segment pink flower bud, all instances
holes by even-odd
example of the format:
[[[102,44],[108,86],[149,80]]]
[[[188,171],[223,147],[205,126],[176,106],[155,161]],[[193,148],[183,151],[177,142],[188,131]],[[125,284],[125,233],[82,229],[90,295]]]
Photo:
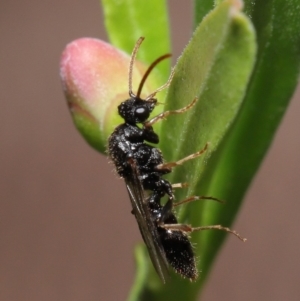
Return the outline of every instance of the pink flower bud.
[[[117,115],[117,105],[129,97],[128,92],[128,71],[130,56],[103,41],[91,38],[81,38],[68,44],[62,54],[60,65],[60,74],[64,91],[73,120],[77,128],[90,145],[104,153],[107,138],[116,126],[122,122],[121,118]],[[135,92],[138,87],[140,79],[146,70],[146,66],[138,62],[134,63],[133,80],[133,88]],[[151,79],[146,84],[144,89],[145,94],[150,93],[156,87]],[[152,89],[148,88],[152,82]]]

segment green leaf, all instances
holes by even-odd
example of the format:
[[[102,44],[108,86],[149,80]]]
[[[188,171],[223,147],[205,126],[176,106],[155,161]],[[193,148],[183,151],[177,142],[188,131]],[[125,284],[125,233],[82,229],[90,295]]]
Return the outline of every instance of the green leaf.
[[[194,17],[196,24],[195,22],[195,27],[197,27],[205,16],[207,15],[209,11],[213,9],[215,1],[216,0],[204,0],[206,1],[200,0],[195,0],[194,3]]]
[[[132,289],[128,298],[128,301],[130,300],[134,301],[135,300],[139,300],[141,292],[141,290],[146,282],[147,282],[148,268],[148,262],[146,259],[148,255],[146,250],[145,249],[144,245],[140,244],[138,244],[135,250],[135,256],[137,269],[136,274],[136,282]]]
[[[208,160],[211,153],[219,144],[236,115],[241,104],[254,63],[256,50],[255,35],[252,27],[247,17],[241,13],[233,1],[225,1],[207,16],[196,30],[191,40],[178,61],[173,79],[167,97],[166,110],[181,108],[190,103],[198,95],[198,100],[195,106],[184,114],[173,116],[162,122],[160,135],[161,139],[160,147],[167,161],[182,158],[203,148],[206,142],[210,142],[209,149],[203,157],[194,160],[174,169],[169,178],[172,183],[183,182],[190,182],[189,195],[201,195],[198,184],[204,169],[203,159]],[[188,281],[184,281],[177,275],[172,275],[171,281],[165,285],[160,283],[152,267],[146,283],[138,282],[140,294],[139,300],[194,300],[201,283],[192,284]],[[183,221],[192,221],[195,226],[199,226],[201,210],[203,203],[198,202],[183,207],[180,215]],[[186,191],[181,190],[178,200],[186,196]],[[215,235],[215,231],[209,231],[210,235]],[[201,248],[196,248],[197,256]]]
[[[257,61],[250,81],[247,90],[242,108],[234,124],[220,146],[209,161],[202,180],[199,184],[203,194],[216,196],[226,200],[225,206],[209,203],[205,204],[205,208],[201,223],[208,224],[221,223],[225,225],[231,225],[240,205],[242,199],[249,185],[270,145],[275,133],[298,82],[300,63],[300,1],[282,1],[278,0],[254,1],[245,1],[245,10],[253,22],[257,32],[258,48]],[[201,244],[203,251],[201,261],[202,278],[204,280],[224,238],[219,232],[214,237],[205,232],[202,237]]]
[[[105,24],[110,42],[116,47],[123,50],[128,53],[132,53],[132,47],[138,39],[139,37],[144,36],[146,39],[138,53],[138,58],[146,64],[151,64],[155,59],[164,54],[170,52],[170,39],[168,14],[166,1],[162,0],[141,1],[139,0],[101,0],[105,19]],[[158,65],[157,69],[161,75],[161,84],[167,79],[170,68],[170,62]]]

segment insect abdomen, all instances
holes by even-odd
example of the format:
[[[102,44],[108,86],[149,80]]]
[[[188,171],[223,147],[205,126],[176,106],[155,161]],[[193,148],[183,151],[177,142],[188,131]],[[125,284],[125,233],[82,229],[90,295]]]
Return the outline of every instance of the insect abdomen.
[[[159,228],[158,233],[168,262],[178,274],[191,280],[195,280],[198,275],[197,271],[195,258],[191,243],[190,242],[187,235],[181,231],[173,231],[161,228]]]

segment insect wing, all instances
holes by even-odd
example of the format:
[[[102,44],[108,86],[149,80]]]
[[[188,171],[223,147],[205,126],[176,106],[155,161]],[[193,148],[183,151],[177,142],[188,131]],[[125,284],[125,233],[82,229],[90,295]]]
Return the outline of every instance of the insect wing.
[[[165,283],[169,275],[168,270],[168,264],[164,253],[163,248],[159,240],[158,233],[149,211],[146,201],[145,191],[139,178],[139,174],[137,168],[136,163],[133,159],[130,164],[132,171],[131,176],[125,178],[126,185],[130,198],[134,214],[136,218],[141,233],[148,250],[151,260],[158,274],[163,282]]]

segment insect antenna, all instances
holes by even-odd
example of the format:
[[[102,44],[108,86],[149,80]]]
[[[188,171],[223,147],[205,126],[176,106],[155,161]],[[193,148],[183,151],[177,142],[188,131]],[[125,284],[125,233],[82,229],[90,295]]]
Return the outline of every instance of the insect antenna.
[[[147,96],[145,100],[148,101],[152,99],[157,93],[163,90],[169,86],[173,78],[174,74],[174,67],[171,71],[171,73],[168,80],[167,81],[164,85],[157,89],[148,96]]]
[[[143,88],[145,82],[151,72],[158,63],[167,58],[171,57],[171,54],[166,54],[156,59],[149,67],[143,77],[139,85],[138,91],[136,95],[133,93],[132,89],[133,67],[136,57],[138,50],[139,49],[141,44],[145,38],[144,37],[140,37],[136,43],[132,53],[131,56],[129,67],[129,93],[130,97],[135,98],[139,98]],[[154,97],[157,93],[169,86],[172,80],[174,73],[174,69],[173,69],[168,80],[164,85],[157,89],[148,96],[145,100],[148,101]]]
[[[132,53],[131,56],[129,67],[129,93],[130,97],[134,98],[137,96],[133,93],[132,88],[132,80],[133,66],[136,56],[138,50],[141,44],[145,38],[144,37],[140,37],[136,43]]]
[[[143,86],[146,80],[151,72],[158,63],[167,58],[171,57],[171,54],[166,54],[156,59],[149,67],[143,77],[140,83],[136,97],[140,97],[140,95],[142,91]],[[150,94],[150,98],[149,95],[146,99],[146,100],[151,98],[158,92],[158,88],[155,92]],[[169,83],[169,80],[168,81]]]

